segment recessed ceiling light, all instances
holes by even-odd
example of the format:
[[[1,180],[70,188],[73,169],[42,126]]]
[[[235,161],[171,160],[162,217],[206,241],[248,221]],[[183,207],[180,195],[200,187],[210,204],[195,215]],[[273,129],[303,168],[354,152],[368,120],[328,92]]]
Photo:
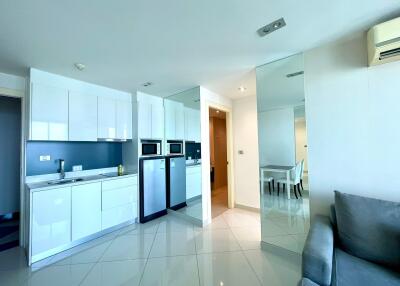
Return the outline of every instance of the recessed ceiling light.
[[[141,85],[145,86],[143,87],[148,87],[154,84],[151,82],[147,82]]]
[[[247,91],[246,90],[246,88],[242,86],[241,86],[237,89],[241,92]]]
[[[86,67],[84,64],[80,63],[75,63],[74,65],[79,71],[83,71]]]
[[[216,110],[216,113],[219,114],[221,112],[218,110]]]
[[[266,36],[266,35],[286,26],[286,22],[285,22],[284,18],[281,18],[268,24],[258,29],[257,33],[258,33],[260,37]]]

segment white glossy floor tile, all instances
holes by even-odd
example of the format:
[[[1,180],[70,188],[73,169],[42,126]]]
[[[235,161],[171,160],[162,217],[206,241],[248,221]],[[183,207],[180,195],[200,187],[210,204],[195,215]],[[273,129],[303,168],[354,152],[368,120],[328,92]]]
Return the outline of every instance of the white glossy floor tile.
[[[146,262],[146,259],[139,259],[137,260],[114,261],[108,262],[100,262],[95,265],[90,272],[86,277],[80,286],[119,286],[121,285],[138,286],[140,282]]]
[[[32,274],[29,280],[21,285],[28,286],[43,286],[47,285],[68,286],[72,286],[79,285],[95,264],[75,264],[77,265],[72,265],[52,266],[44,268]]]
[[[155,234],[144,234],[142,235],[129,235],[117,237],[111,244],[100,259],[102,261],[110,261],[125,260],[134,259],[147,258],[153,243],[154,238]]]
[[[236,239],[230,229],[217,229],[203,232],[196,235],[196,241],[197,253],[210,253],[217,252],[236,251],[241,249]]]
[[[105,242],[87,249],[83,250],[78,253],[61,260],[55,263],[55,265],[66,265],[71,264],[90,263],[94,263],[98,261],[102,256],[106,250],[110,245],[112,241],[110,240],[111,241]]]
[[[199,227],[195,226],[195,228],[196,232],[200,232],[205,231],[219,229],[229,229],[229,225],[227,223],[224,219],[222,215],[215,218],[213,218],[211,223],[203,227]]]
[[[301,273],[301,261],[300,257],[289,256],[283,252],[279,256],[278,254],[260,250],[250,250],[244,252],[253,269],[254,269],[257,274],[263,285],[268,286],[281,286],[296,285],[300,279]]]
[[[202,254],[198,255],[199,272],[201,285],[206,286],[213,285],[222,286],[226,285],[233,286],[259,286],[260,284],[258,279],[255,273],[249,264],[246,258],[242,252],[228,252],[226,253]]]
[[[27,262],[24,249],[20,247],[16,247],[3,251],[0,252],[0,270],[13,270],[23,268],[27,267],[26,266]]]
[[[31,273],[30,269],[26,267],[27,268],[22,268],[11,270],[4,270],[0,271],[0,285],[14,286],[21,285],[28,280],[31,274]]]
[[[163,218],[160,222],[158,228],[157,233],[176,232],[186,232],[190,234],[192,234],[194,230],[194,225],[191,223],[183,219],[176,216],[170,215],[164,217]]]
[[[158,226],[161,220],[157,219],[143,224],[138,223],[125,227],[120,230],[118,234],[119,236],[124,235],[129,235],[148,234],[153,234],[157,232]]]
[[[261,230],[260,227],[256,228],[257,227],[243,227],[239,228],[231,228],[232,231],[240,246],[242,250],[256,249],[260,249],[261,234]]]
[[[183,256],[159,258],[152,258],[148,260],[142,279],[141,286],[165,286],[169,285],[178,286],[195,286],[199,285],[199,280],[196,256]]]
[[[184,231],[182,232],[177,232],[157,233],[150,253],[150,257],[159,257],[172,256],[185,255],[196,254],[195,238],[194,234],[189,232]]]
[[[258,227],[260,226],[260,222],[259,215],[253,214],[252,212],[248,212],[246,213],[241,211],[231,212],[228,211],[223,214],[223,217],[230,227]]]

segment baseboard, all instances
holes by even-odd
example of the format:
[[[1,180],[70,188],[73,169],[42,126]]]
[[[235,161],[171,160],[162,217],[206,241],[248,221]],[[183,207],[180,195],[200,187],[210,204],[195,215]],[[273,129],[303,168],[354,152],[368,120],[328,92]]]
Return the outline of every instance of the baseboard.
[[[256,212],[260,212],[260,208],[256,208],[240,204],[235,203],[235,208],[238,208],[250,211]]]

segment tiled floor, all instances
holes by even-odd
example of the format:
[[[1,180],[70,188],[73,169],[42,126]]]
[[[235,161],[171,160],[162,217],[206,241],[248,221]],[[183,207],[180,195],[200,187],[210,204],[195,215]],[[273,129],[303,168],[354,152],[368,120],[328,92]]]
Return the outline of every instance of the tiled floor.
[[[227,186],[224,186],[211,191],[211,195],[212,213],[212,217],[214,218],[220,215],[226,211],[228,210],[228,197]]]
[[[309,196],[307,179],[305,179],[303,185],[305,190],[301,192],[303,196],[296,200],[292,190],[291,199],[287,199],[286,194],[282,194],[282,187],[279,197],[276,190],[270,195],[267,189],[262,193],[261,200],[262,239],[265,242],[301,254],[303,249],[305,241],[310,227]]]
[[[213,223],[204,228],[200,228],[176,216],[169,215],[143,225],[135,224],[92,242],[90,248],[84,249],[75,255],[65,258],[65,255],[59,255],[45,262],[49,264],[36,271],[25,266],[25,256],[19,247],[0,253],[0,285],[22,285],[39,286],[54,285],[60,286],[81,285],[89,286],[138,285],[144,286],[151,285],[195,286],[199,285],[260,286],[296,285],[300,277],[300,256],[261,250],[260,245],[261,236],[260,225],[260,218],[258,213],[232,208],[214,219]]]

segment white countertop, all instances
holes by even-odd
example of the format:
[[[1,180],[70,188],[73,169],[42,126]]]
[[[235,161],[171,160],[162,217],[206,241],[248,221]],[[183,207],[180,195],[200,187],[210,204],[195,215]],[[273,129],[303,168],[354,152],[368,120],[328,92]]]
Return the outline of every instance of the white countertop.
[[[28,191],[32,192],[45,190],[72,186],[85,184],[89,183],[93,183],[97,181],[103,181],[117,179],[115,178],[130,177],[137,176],[137,173],[124,173],[123,175],[119,176],[114,172],[110,172],[112,173],[109,173],[94,175],[74,177],[69,177],[65,179],[75,179],[80,178],[84,180],[80,181],[79,181],[62,184],[49,184],[50,181],[55,181],[53,180],[42,181],[40,182],[28,183],[26,184],[27,188]]]

